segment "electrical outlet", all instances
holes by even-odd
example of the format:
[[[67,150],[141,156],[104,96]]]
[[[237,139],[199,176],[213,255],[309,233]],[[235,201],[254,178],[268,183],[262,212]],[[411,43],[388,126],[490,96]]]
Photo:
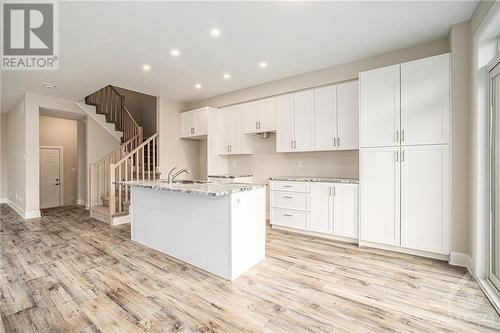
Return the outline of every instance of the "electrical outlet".
[[[298,160],[297,162],[297,166],[298,168],[302,168],[303,164],[301,160]]]

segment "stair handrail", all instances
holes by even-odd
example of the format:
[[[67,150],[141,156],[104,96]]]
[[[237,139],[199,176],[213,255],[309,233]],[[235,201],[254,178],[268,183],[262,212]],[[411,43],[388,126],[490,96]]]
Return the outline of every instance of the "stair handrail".
[[[158,163],[157,154],[157,146],[159,134],[157,131],[155,134],[144,141],[138,146],[117,162],[110,164],[109,188],[112,189],[118,189],[118,202],[117,200],[115,190],[109,190],[109,216],[112,216],[123,211],[123,202],[128,201],[130,188],[121,184],[116,184],[116,179],[122,181],[140,180],[142,174],[142,180],[146,180],[156,179]],[[145,168],[146,152],[147,151],[147,166]],[[147,172],[147,179],[146,177],[144,172]],[[124,198],[121,197],[123,192]],[[135,164],[135,172],[134,169],[134,162]]]

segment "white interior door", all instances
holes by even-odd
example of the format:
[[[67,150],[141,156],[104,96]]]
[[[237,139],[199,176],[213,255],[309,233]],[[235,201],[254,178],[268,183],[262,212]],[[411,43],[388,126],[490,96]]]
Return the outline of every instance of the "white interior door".
[[[314,147],[314,89],[301,91],[294,94],[294,149],[297,151],[311,151]]]
[[[360,147],[368,147],[393,146],[399,143],[400,115],[400,64],[360,73],[359,78],[360,110]]]
[[[337,149],[342,150],[354,150],[359,148],[358,137],[359,139],[359,111],[358,80],[346,83],[340,84],[337,87],[337,127],[338,145]]]
[[[60,149],[54,148],[40,148],[40,208],[47,208],[61,206],[60,197],[61,179],[60,160],[61,158],[60,153]]]
[[[400,246],[400,176],[399,147],[387,147],[385,148],[368,148],[360,150],[360,203],[361,207],[360,212],[361,240],[396,246]]]
[[[294,129],[294,94],[285,94],[277,97],[276,104],[277,122],[276,145],[276,152],[288,152],[293,151]]]
[[[337,123],[337,86],[327,86],[314,89],[314,102],[315,142],[314,146],[316,150],[332,150],[336,149]]]
[[[448,146],[431,145],[429,146],[414,146],[402,148],[401,157],[401,246],[408,248],[449,255],[449,159]]]
[[[450,54],[444,54],[436,56],[405,63],[401,64],[401,144],[406,145],[429,144],[447,144],[449,140],[450,85]]]

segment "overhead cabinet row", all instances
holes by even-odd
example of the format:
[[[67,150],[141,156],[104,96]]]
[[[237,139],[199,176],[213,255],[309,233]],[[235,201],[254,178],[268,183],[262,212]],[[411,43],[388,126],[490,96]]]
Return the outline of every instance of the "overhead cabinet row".
[[[343,150],[358,149],[358,81],[346,83],[316,88],[278,96],[276,102],[277,117],[276,136],[276,152]]]

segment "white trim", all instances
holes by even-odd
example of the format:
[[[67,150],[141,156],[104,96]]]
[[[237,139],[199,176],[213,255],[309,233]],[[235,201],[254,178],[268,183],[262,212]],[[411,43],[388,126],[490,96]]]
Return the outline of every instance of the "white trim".
[[[489,300],[493,307],[497,312],[500,316],[500,298],[497,293],[496,293],[494,288],[488,280],[488,279],[479,278],[477,279],[476,279],[480,287]]]
[[[471,272],[472,266],[472,259],[470,255],[465,253],[455,252],[450,252],[449,261],[448,261],[450,265],[451,265],[468,268],[466,269],[470,272]]]
[[[0,204],[5,203],[7,203],[7,198],[0,198]]]
[[[86,202],[85,200],[78,198],[80,199],[77,199],[76,203],[77,205],[86,206]]]
[[[40,145],[39,148],[39,155],[41,149],[58,149],[59,151],[59,176],[60,182],[59,180],[60,185],[59,190],[59,205],[55,207],[58,207],[63,206],[65,202],[64,199],[64,187],[65,183],[64,170],[64,147],[62,146],[54,146]],[[40,180],[39,185],[39,189],[40,191],[41,182]],[[53,208],[51,207],[39,207],[42,208]],[[39,163],[39,170],[41,167],[41,163]],[[38,205],[41,206],[41,204]]]
[[[357,244],[358,242],[357,238],[351,238],[333,235],[334,234],[329,234],[317,232],[306,230],[304,230],[288,227],[276,225],[271,225],[272,229],[282,230],[284,231],[296,233],[308,236],[323,238],[336,241],[344,242],[348,243]]]
[[[8,199],[7,198],[6,202],[16,213],[24,219],[28,219],[37,218],[41,217],[41,213],[40,210],[30,211],[31,212],[26,212],[22,209],[15,203]]]
[[[418,256],[435,259],[445,261],[449,261],[449,255],[440,254],[424,251],[405,248],[398,246],[394,246],[377,243],[365,241],[361,241],[359,244],[359,247],[366,247],[379,249],[401,253]]]

